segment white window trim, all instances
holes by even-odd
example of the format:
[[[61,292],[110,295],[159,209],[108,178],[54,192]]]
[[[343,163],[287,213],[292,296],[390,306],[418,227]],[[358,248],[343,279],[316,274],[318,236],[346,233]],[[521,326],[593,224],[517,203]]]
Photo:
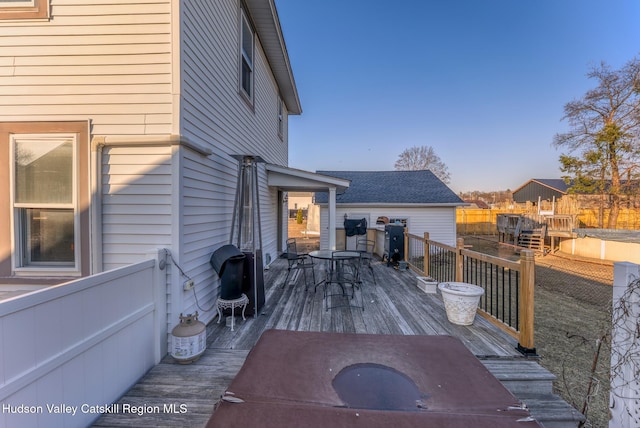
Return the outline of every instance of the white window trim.
[[[35,0],[26,0],[22,1],[0,1],[0,8],[31,8],[36,7]]]
[[[255,90],[255,32],[249,20],[246,15],[244,8],[241,8],[240,27],[239,60],[239,88],[244,97],[251,103],[253,103]],[[244,25],[249,29],[251,37],[251,55],[250,59],[245,53],[244,46]],[[249,94],[245,89],[243,83],[243,61],[248,64],[250,72],[249,83]]]
[[[16,276],[41,276],[60,275],[77,276],[81,275],[80,256],[81,258],[80,220],[78,204],[78,197],[79,139],[76,133],[53,133],[31,134],[21,133],[19,134],[11,134],[9,155],[10,181],[9,185],[10,201],[11,238],[12,258],[12,270]],[[22,266],[22,258],[23,250],[20,237],[22,226],[16,215],[16,209],[24,208],[42,207],[42,204],[15,203],[15,168],[14,164],[15,154],[15,139],[62,139],[68,138],[73,140],[72,198],[72,202],[68,204],[48,204],[47,208],[72,208],[74,213],[74,265],[57,267],[53,264]]]

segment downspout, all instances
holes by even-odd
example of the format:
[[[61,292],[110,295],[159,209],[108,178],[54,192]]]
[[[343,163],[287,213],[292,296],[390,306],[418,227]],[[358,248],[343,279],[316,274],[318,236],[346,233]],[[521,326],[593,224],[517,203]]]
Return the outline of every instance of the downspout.
[[[91,176],[91,209],[90,213],[91,235],[91,274],[99,273],[103,271],[102,242],[102,170],[102,154],[105,143],[105,137],[93,137],[91,141],[91,167],[95,169]]]

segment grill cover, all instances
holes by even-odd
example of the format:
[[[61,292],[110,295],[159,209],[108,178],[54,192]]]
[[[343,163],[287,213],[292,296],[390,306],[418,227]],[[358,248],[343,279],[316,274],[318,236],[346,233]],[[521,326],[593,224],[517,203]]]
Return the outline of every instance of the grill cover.
[[[221,247],[213,253],[210,259],[210,264],[219,276],[221,281],[220,294],[220,298],[227,300],[233,300],[241,297],[244,279],[243,273],[244,267],[245,254],[232,244],[228,244]]]

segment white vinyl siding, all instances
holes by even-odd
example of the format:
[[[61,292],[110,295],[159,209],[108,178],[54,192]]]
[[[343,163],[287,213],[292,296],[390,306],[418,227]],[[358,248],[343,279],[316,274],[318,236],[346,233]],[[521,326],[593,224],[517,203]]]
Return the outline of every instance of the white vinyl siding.
[[[219,0],[215,2],[205,1],[194,1],[184,5],[183,48],[183,95],[181,132],[191,140],[210,148],[214,151],[214,159],[219,158],[222,163],[227,162],[226,157],[233,154],[246,154],[259,155],[268,162],[280,165],[287,165],[288,148],[278,136],[277,105],[278,89],[257,37],[254,52],[254,108],[250,109],[238,92],[238,62],[239,30],[230,25],[238,25],[239,8],[235,0]],[[286,134],[286,108],[284,114]]]
[[[399,218],[406,218],[409,232],[415,235],[421,236],[428,231],[431,239],[454,247],[456,240],[456,207],[450,207],[365,207],[361,206],[355,207],[338,207],[336,209],[336,229],[343,229],[342,219],[346,213],[350,218],[366,217],[362,214],[368,214],[368,228],[379,228],[384,230],[384,226],[374,224],[379,216]],[[326,206],[321,206],[320,215],[321,241],[321,248],[328,248],[328,210]]]
[[[133,263],[144,259],[146,252],[156,248],[171,248],[171,238],[172,206],[171,201],[171,147],[138,147],[132,148],[113,147],[104,149],[102,159],[102,232],[103,270],[108,270]]]
[[[282,165],[287,165],[288,147],[278,135],[278,89],[259,41],[256,36],[253,57],[254,93],[253,108],[249,108],[239,91],[238,55],[240,39],[240,7],[236,0],[205,1],[199,0],[183,4],[182,47],[183,70],[181,116],[181,132],[187,139],[212,150],[213,154],[205,159],[189,156],[185,159],[184,180],[185,191],[184,208],[184,263],[197,274],[196,285],[198,297],[208,295],[208,291],[202,289],[212,282],[217,291],[217,277],[208,265],[209,257],[214,250],[229,242],[229,232],[237,182],[238,163],[231,155],[245,154],[261,156],[266,162]],[[262,225],[263,261],[268,253],[273,261],[277,256],[277,190],[267,188],[265,166],[259,166],[258,176]],[[205,239],[201,239],[196,230],[208,228]],[[286,141],[286,109],[284,109],[284,124]],[[186,299],[193,299],[190,292]],[[199,285],[200,277],[205,283]],[[210,220],[203,220],[209,214]],[[208,275],[214,275],[210,282]],[[209,189],[213,194],[207,196]]]
[[[105,141],[96,179],[101,193],[101,206],[93,208],[101,221],[98,251],[102,251],[102,271],[142,260],[151,248],[168,248],[185,273],[195,280],[198,298],[203,307],[209,307],[216,290],[216,276],[208,263],[211,252],[228,242],[239,163],[230,155],[243,154],[258,155],[270,164],[287,165],[287,109],[283,111],[284,137],[278,137],[278,87],[257,35],[253,40],[253,102],[250,106],[239,90],[240,0],[196,0],[184,2],[161,0],[86,2],[59,0],[51,4],[51,20],[31,23],[0,21],[0,121],[33,121],[90,120],[93,142]],[[259,176],[263,230],[263,253],[275,258],[277,251],[276,233],[277,191],[266,186],[266,172],[261,165]],[[170,325],[181,311],[195,310],[193,293],[182,291],[183,276],[171,265]],[[144,135],[162,136],[152,141],[172,140],[173,146],[155,147],[145,145]],[[176,143],[179,139],[212,151],[211,156],[204,156]],[[212,319],[213,310],[201,315],[203,322]],[[131,136],[131,147],[125,147]]]
[[[92,133],[97,135],[118,134],[165,134],[171,132],[172,112],[171,77],[171,1],[144,0],[133,3],[117,0],[108,0],[102,3],[89,3],[72,0],[62,0],[51,3],[51,20],[36,22],[0,21],[0,121],[63,121],[89,117],[92,121]]]
[[[235,170],[232,175],[221,165],[186,149],[182,161],[182,213],[180,217],[182,221],[182,267],[195,282],[199,306],[210,309],[218,296],[219,279],[209,262],[212,253],[224,243],[228,243],[236,188],[236,177]],[[184,294],[184,310],[188,313],[200,312],[202,322],[208,322],[216,311],[205,313],[197,307],[192,291]]]

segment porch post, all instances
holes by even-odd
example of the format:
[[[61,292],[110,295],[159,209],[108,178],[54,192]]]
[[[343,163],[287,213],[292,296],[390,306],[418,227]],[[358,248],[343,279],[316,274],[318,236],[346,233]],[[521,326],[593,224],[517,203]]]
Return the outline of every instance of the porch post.
[[[423,251],[424,257],[423,262],[424,266],[423,267],[423,271],[425,276],[430,276],[430,265],[429,242],[429,232],[424,232],[423,247]]]
[[[464,265],[463,263],[464,259],[460,250],[464,249],[464,238],[456,238],[455,267],[455,281],[460,282],[464,282]]]
[[[519,337],[518,350],[525,355],[535,355],[536,351],[534,344],[534,300],[535,278],[535,258],[533,250],[522,250],[520,259],[521,269],[521,286],[519,308],[519,327],[520,333]]]
[[[328,208],[329,206],[328,219],[328,227],[329,249],[332,250],[336,250],[336,187],[330,187],[329,189]]]

